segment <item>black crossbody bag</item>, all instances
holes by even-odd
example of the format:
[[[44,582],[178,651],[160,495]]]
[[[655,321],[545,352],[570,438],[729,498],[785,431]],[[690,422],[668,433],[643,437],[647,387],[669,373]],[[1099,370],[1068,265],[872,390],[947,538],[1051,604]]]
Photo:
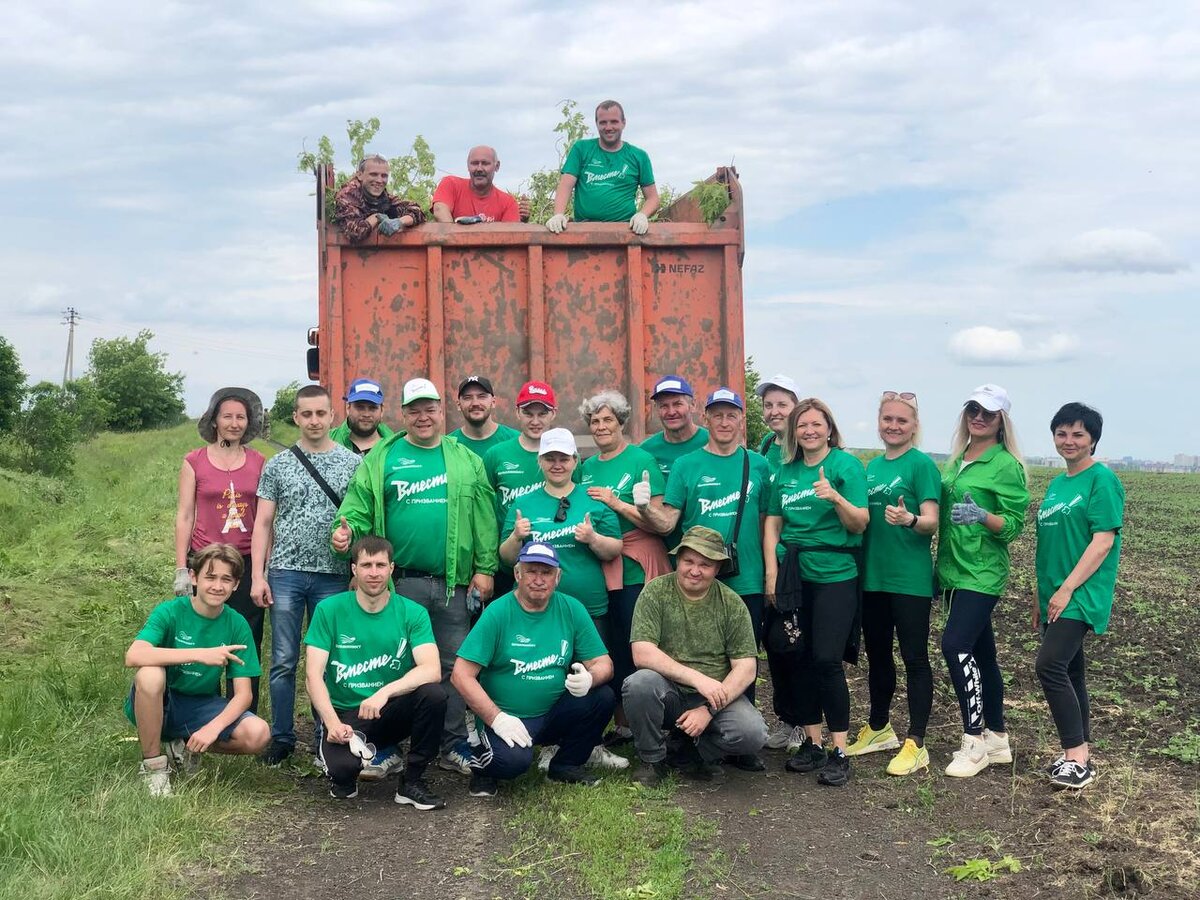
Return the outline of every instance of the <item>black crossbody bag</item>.
[[[334,505],[335,511],[340,507],[342,500],[321,475],[312,463],[298,446],[293,444],[289,449]]]
[[[749,486],[749,459],[747,450],[743,447],[743,473],[739,501],[731,534],[725,543],[725,551],[729,558],[723,562],[720,572],[721,577],[737,577],[740,573],[740,567],[737,544],[737,538],[739,534]]]

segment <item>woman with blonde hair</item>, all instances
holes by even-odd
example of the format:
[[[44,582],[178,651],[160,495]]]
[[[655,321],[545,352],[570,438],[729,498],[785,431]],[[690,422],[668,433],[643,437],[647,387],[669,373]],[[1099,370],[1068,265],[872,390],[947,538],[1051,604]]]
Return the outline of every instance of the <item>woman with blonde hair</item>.
[[[1027,478],[1010,415],[1011,404],[1006,391],[997,385],[985,384],[975,389],[963,405],[952,443],[950,458],[943,469],[939,543],[935,568],[938,588],[949,610],[941,645],[960,706],[963,725],[962,743],[945,772],[954,777],[972,777],[992,763],[1011,763],[1012,755],[1003,712],[1003,684],[990,617],[1007,584],[1010,566],[1008,546],[1022,531],[1030,498]]]
[[[869,521],[865,535],[862,626],[869,667],[870,716],[846,754],[852,756],[902,747],[889,719],[896,683],[893,644],[898,641],[905,669],[909,725],[903,747],[886,768],[889,775],[907,775],[929,766],[929,755],[923,744],[933,698],[932,673],[928,653],[928,637],[933,593],[932,538],[937,529],[941,479],[935,462],[917,448],[920,428],[916,393],[884,391],[878,408],[878,433],[885,446],[883,454],[871,460],[866,468]]]

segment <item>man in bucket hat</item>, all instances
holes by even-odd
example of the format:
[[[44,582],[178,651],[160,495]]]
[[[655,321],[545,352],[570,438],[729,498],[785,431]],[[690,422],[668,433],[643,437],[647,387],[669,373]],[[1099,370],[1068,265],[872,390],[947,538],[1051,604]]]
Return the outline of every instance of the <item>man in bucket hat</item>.
[[[676,555],[676,572],[654,579],[645,586],[635,608],[631,633],[632,655],[638,670],[626,679],[622,689],[624,706],[640,762],[633,779],[644,786],[657,785],[668,773],[668,741],[672,739],[684,769],[702,781],[722,781],[722,757],[748,760],[760,752],[768,734],[762,715],[743,694],[757,673],[756,645],[749,612],[738,594],[716,580],[722,563],[729,559],[721,533],[699,524],[688,529],[672,553]]]

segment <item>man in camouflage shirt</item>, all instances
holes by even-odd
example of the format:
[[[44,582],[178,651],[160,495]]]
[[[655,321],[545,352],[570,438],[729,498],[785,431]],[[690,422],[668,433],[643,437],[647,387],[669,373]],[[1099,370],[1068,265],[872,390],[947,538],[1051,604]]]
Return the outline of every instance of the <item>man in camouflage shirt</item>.
[[[376,228],[383,235],[393,235],[403,228],[420,224],[425,221],[425,215],[418,204],[390,195],[386,189],[391,169],[386,159],[378,155],[370,155],[361,160],[356,175],[336,194],[334,219],[353,244],[367,239]]]

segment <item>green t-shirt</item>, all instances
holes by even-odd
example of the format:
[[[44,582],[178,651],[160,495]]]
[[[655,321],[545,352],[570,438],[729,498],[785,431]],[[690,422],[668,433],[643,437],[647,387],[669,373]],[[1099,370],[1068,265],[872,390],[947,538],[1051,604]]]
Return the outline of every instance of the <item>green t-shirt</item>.
[[[747,607],[737,593],[715,580],[705,597],[698,601],[688,600],[678,589],[676,575],[672,573],[650,580],[639,596],[633,614],[630,640],[651,642],[674,660],[717,680],[723,680],[731,670],[730,660],[755,657],[757,652],[751,619]]]
[[[220,695],[222,675],[232,678],[260,676],[261,670],[250,628],[245,617],[226,605],[217,617],[211,619],[196,612],[192,605],[192,598],[177,597],[158,603],[135,638],[161,648],[174,649],[192,649],[244,644],[246,649],[234,652],[243,662],[242,666],[232,662],[220,667],[191,662],[167,667],[167,688],[179,693],[198,696]]]
[[[324,675],[332,705],[339,710],[355,709],[382,687],[401,678],[414,668],[413,647],[435,643],[429,615],[419,604],[393,592],[386,606],[377,612],[369,613],[361,607],[353,590],[328,597],[317,606],[304,640],[305,644],[330,653]]]
[[[808,467],[799,454],[793,462],[783,464],[775,477],[768,512],[772,516],[782,516],[783,526],[777,554],[782,561],[786,544],[856,547],[861,546],[861,535],[849,533],[841,522],[832,503],[817,498],[813,486],[823,465],[827,480],[852,506],[867,508],[866,477],[862,464],[857,458],[841,449],[833,448],[819,465]],[[846,553],[826,553],[813,551],[801,553],[799,558],[801,579],[816,583],[832,583],[852,579],[858,574],[854,557]]]
[[[488,438],[477,440],[465,435],[462,428],[457,429],[448,435],[455,438],[462,444],[482,458],[490,448],[504,442],[511,440],[519,435],[519,431],[499,422],[496,432]]]
[[[920,504],[926,501],[939,501],[941,492],[941,475],[932,459],[916,448],[911,448],[898,458],[890,460],[883,456],[872,459],[866,467],[867,491],[870,518],[864,541],[864,590],[897,593],[925,597],[933,596],[933,566],[931,552],[932,535],[923,535],[910,528],[887,524],[884,507],[897,504],[902,496],[907,510],[920,515]]]
[[[770,491],[770,470],[766,460],[759,454],[741,449],[728,456],[719,456],[705,448],[682,457],[673,467],[664,493],[664,503],[681,511],[678,530],[684,531],[697,524],[715,529],[726,541],[730,541],[741,493],[745,457],[749,460],[747,497],[737,538],[739,575],[722,581],[741,595],[762,594],[764,587],[761,517],[766,514]]]
[[[665,488],[665,481],[654,459],[647,451],[636,445],[630,444],[609,460],[603,460],[597,455],[585,460],[582,466],[582,484],[585,488],[596,487],[610,487],[622,502],[633,504],[633,485],[642,479],[644,472],[649,474],[652,497],[663,495]],[[626,556],[622,556],[624,586],[645,583],[645,574],[641,565]],[[638,527],[623,516],[617,515],[622,535]]]
[[[563,164],[562,173],[574,176],[577,180],[574,191],[574,217],[576,221],[625,222],[637,212],[636,199],[637,188],[654,184],[655,180],[650,160],[645,151],[629,143],[623,143],[619,150],[609,152],[600,147],[599,138],[576,140],[571,147]]]
[[[704,448],[708,442],[709,435],[707,429],[700,427],[692,437],[685,441],[678,443],[671,443],[664,439],[665,432],[659,432],[644,439],[639,446],[651,454],[655,460],[665,481],[669,476],[675,462],[683,456]]]
[[[496,495],[497,524],[502,526],[508,511],[514,501],[539,489],[546,479],[538,463],[538,454],[536,450],[527,450],[521,446],[519,439],[515,437],[490,448],[483,457],[484,469]]]
[[[1048,602],[1079,561],[1095,533],[1108,531],[1116,531],[1114,543],[1101,565],[1073,594],[1060,616],[1085,622],[1098,634],[1105,633],[1110,618],[1121,544],[1125,493],[1122,483],[1112,471],[1102,464],[1095,463],[1076,475],[1061,474],[1051,482],[1037,514],[1037,541],[1036,562],[1039,604],[1043,622],[1046,618]]]
[[[383,475],[386,538],[393,544],[395,563],[399,566],[441,576],[445,574],[445,540],[440,538],[447,533],[448,513],[447,471],[442,447],[421,448],[401,438],[389,447]]]
[[[589,513],[594,531],[602,536],[618,538],[622,535],[615,513],[605,505],[592,499],[582,487],[573,486],[572,492],[566,496],[570,503],[563,522],[554,521],[560,502],[543,488],[523,497],[509,508],[504,524],[500,531],[502,541],[508,538],[514,529],[517,509],[531,522],[531,539],[547,543],[554,547],[560,560],[562,574],[559,586],[560,591],[579,600],[593,617],[603,616],[608,611],[608,595],[601,562],[589,546],[576,542],[575,529]]]
[[[565,690],[565,678],[572,663],[590,660],[605,655],[607,651],[588,613],[580,602],[557,590],[551,597],[545,610],[535,613],[525,610],[511,591],[489,604],[460,646],[458,656],[482,666],[478,679],[489,697],[502,711],[520,718],[530,718],[545,715]]]
[[[767,461],[770,467],[772,475],[776,473],[782,464],[781,455],[781,443],[777,435],[773,432],[769,432],[763,439],[760,445],[759,452]]]

